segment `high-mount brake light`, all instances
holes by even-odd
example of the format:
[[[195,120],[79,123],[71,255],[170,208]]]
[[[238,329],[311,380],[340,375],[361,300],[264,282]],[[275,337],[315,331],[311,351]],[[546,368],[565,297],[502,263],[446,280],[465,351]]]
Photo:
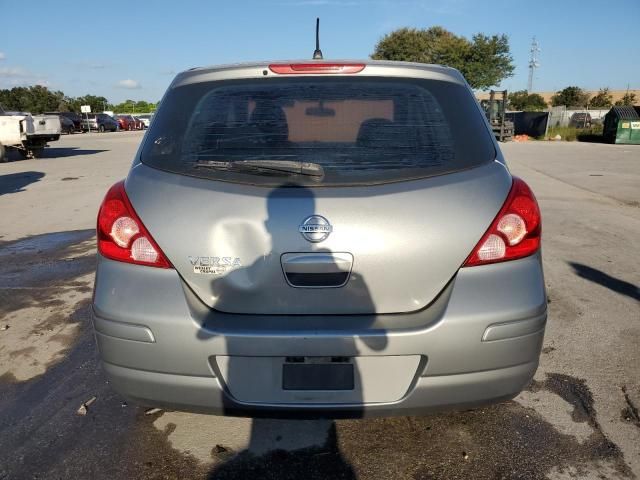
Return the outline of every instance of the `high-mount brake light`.
[[[97,224],[98,252],[106,258],[123,262],[162,268],[172,268],[171,264],[149,233],[134,210],[126,194],[123,180],[112,186],[107,193],[99,210]]]
[[[273,73],[282,74],[351,74],[360,72],[364,69],[366,65],[362,63],[335,63],[315,62],[313,63],[298,63],[276,64],[270,64],[269,68]]]
[[[495,263],[522,258],[533,254],[540,248],[541,236],[541,216],[537,202],[531,190],[523,180],[514,177],[512,186],[505,203],[487,231],[475,247],[463,266],[467,267]]]

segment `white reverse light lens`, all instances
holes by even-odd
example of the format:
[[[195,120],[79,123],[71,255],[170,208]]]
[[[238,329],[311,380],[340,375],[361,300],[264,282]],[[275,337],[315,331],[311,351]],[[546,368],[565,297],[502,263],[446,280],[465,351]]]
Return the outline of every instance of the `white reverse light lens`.
[[[507,214],[501,218],[497,226],[498,231],[504,234],[511,246],[518,244],[524,238],[527,233],[525,221],[517,214]]]
[[[477,254],[478,258],[483,261],[495,260],[504,257],[506,250],[506,246],[502,238],[496,235],[492,234],[486,240],[478,251]]]
[[[158,253],[150,242],[146,237],[138,237],[133,243],[131,247],[131,256],[134,260],[144,262],[151,263],[155,263],[158,258]]]
[[[139,232],[139,228],[135,220],[129,217],[120,217],[113,223],[110,234],[116,244],[121,247],[127,247],[131,238]]]

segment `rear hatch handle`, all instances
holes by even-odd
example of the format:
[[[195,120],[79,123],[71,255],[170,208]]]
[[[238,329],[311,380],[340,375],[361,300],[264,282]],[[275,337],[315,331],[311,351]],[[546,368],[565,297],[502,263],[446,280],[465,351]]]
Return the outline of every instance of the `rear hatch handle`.
[[[287,282],[290,286],[298,288],[335,288],[344,286],[349,279],[353,264],[353,255],[345,252],[313,252],[311,253],[286,253],[281,256],[281,265]]]

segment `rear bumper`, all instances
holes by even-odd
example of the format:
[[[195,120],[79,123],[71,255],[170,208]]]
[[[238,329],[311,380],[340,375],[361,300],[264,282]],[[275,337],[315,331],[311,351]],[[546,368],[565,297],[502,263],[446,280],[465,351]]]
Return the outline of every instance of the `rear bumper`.
[[[93,309],[96,338],[106,373],[113,388],[126,398],[137,403],[175,409],[233,415],[360,417],[370,415],[419,414],[454,408],[464,408],[513,398],[527,385],[537,368],[546,322],[546,298],[539,254],[514,262],[463,269],[430,307],[420,312],[394,316],[381,315],[363,325],[349,315],[336,318],[231,315],[207,311],[185,287],[175,271],[134,266],[99,258]],[[292,356],[313,357],[347,357],[360,360],[387,358],[421,358],[415,365],[403,371],[397,368],[361,369],[359,395],[342,392],[320,395],[282,392],[279,363]],[[265,369],[248,368],[247,358],[264,359]]]
[[[453,375],[426,377],[420,377],[404,398],[396,402],[361,404],[319,404],[299,403],[295,404],[241,403],[230,396],[216,378],[178,375],[131,369],[104,362],[103,366],[112,387],[131,402],[143,405],[178,410],[225,415],[265,417],[305,417],[356,418],[373,416],[418,415],[453,409],[465,409],[512,399],[529,383],[538,366],[537,360],[530,363],[494,370]]]
[[[55,141],[59,140],[60,133],[39,133],[35,134],[28,134],[26,142],[29,145],[39,144],[43,144],[49,141]]]

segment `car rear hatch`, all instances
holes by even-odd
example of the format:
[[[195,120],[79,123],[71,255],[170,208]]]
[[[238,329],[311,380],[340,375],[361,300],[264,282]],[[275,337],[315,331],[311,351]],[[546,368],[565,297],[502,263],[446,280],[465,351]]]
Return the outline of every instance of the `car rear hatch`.
[[[411,312],[428,306],[454,276],[501,207],[512,183],[505,166],[495,161],[494,144],[471,94],[458,77],[431,79],[371,77],[341,75],[329,77],[288,75],[278,78],[196,82],[169,90],[145,140],[140,159],[127,178],[126,191],[138,215],[185,283],[209,307],[229,313],[278,314],[355,314]]]

